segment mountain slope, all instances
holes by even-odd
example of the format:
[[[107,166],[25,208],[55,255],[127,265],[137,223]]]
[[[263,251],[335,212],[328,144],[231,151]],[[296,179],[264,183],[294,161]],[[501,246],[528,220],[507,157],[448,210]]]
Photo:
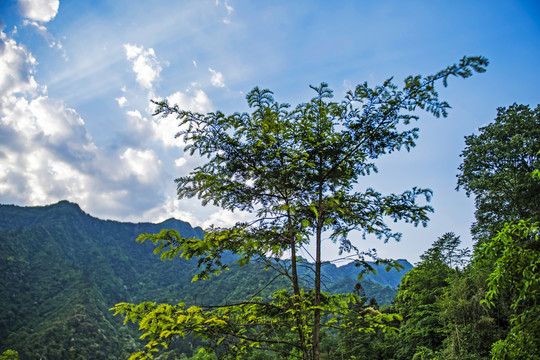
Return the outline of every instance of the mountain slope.
[[[137,346],[138,333],[134,327],[124,326],[121,319],[113,316],[108,309],[118,302],[137,302],[149,300],[158,302],[221,303],[244,299],[265,285],[273,275],[257,264],[250,264],[243,268],[233,265],[230,271],[209,281],[190,282],[196,271],[196,261],[175,260],[163,262],[152,253],[153,247],[151,243],[139,244],[134,241],[143,232],[155,233],[164,228],[174,228],[186,237],[203,237],[203,231],[179,220],[170,219],[159,224],[143,223],[134,224],[100,220],[85,213],[75,204],[64,201],[57,204],[41,207],[20,207],[0,204],[0,305],[3,309],[0,315],[0,352],[8,348],[17,349],[24,359],[125,359]],[[353,290],[360,269],[348,266],[339,267],[329,264],[323,267],[328,289],[333,292],[349,292]],[[388,280],[383,273],[362,281],[367,296],[375,296],[380,303],[390,302],[395,292],[395,277],[405,273],[392,274]],[[189,343],[178,343],[179,352],[191,353]],[[286,286],[276,281],[273,286]],[[270,293],[273,288],[267,288],[266,295]]]

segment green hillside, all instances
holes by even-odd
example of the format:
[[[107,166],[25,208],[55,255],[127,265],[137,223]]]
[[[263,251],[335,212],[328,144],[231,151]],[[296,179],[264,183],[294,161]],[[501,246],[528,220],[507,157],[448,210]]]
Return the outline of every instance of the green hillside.
[[[19,351],[22,359],[122,359],[137,348],[138,334],[134,326],[124,326],[121,319],[108,310],[116,303],[125,301],[136,302],[145,300],[174,303],[213,304],[234,302],[258,291],[273,277],[271,271],[266,271],[258,264],[250,264],[242,268],[232,265],[231,270],[209,281],[190,283],[197,269],[197,261],[179,260],[164,262],[154,255],[152,245],[135,243],[135,238],[143,232],[155,233],[164,228],[174,228],[187,237],[204,237],[203,229],[191,227],[188,223],[172,219],[159,224],[143,223],[124,223],[97,219],[85,213],[75,204],[64,201],[53,205],[41,207],[20,207],[9,205],[0,205],[0,304],[3,310],[0,314],[0,351],[10,348]],[[362,282],[367,297],[374,297],[380,303],[389,303],[395,294],[397,282],[405,272],[388,273],[381,271],[378,275],[366,277]],[[352,292],[360,269],[350,265],[339,267],[328,263],[323,267],[326,288],[333,292]],[[197,343],[188,338],[185,342],[176,344],[176,354],[183,352],[190,356],[192,349]],[[263,291],[263,296],[284,285],[277,281]],[[408,262],[402,261],[408,271],[412,267]]]

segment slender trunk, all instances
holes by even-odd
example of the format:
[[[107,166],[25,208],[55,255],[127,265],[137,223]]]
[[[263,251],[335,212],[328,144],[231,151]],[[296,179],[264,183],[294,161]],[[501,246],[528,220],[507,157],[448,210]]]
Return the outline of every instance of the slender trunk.
[[[294,307],[296,311],[295,315],[296,321],[296,325],[301,346],[304,360],[309,360],[308,355],[308,351],[305,336],[303,331],[302,316],[300,310],[296,305]],[[291,263],[293,283],[293,288],[294,294],[297,299],[300,299],[300,290],[298,282],[297,266],[296,259],[296,249],[295,244],[292,246],[291,257]]]
[[[321,228],[317,223],[316,244],[316,250],[315,273],[315,291],[314,306],[316,307],[314,311],[313,339],[313,360],[319,360],[320,325],[321,312],[319,308],[321,303],[320,299],[321,287]]]
[[[316,248],[315,271],[315,293],[314,304],[315,308],[314,313],[313,336],[313,360],[319,360],[320,354],[320,330],[321,312],[319,308],[321,304],[320,298],[321,290],[321,268],[322,264],[321,259],[321,251],[323,219],[322,198],[322,183],[319,186],[317,226],[316,224]]]
[[[291,220],[291,215],[289,210],[288,215],[289,237],[291,249],[291,266],[293,289],[294,294],[297,299],[300,299],[300,291],[298,275],[297,270],[297,264],[296,245],[294,233]],[[295,314],[296,325],[299,338],[301,345],[304,360],[309,360],[309,355],[306,342],[305,336],[303,330],[302,317],[301,310],[295,305],[293,305],[296,311]]]

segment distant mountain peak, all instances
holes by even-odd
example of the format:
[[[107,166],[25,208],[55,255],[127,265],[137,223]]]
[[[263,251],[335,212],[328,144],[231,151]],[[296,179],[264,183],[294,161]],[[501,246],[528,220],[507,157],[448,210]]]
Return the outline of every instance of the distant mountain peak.
[[[51,206],[57,206],[68,207],[77,210],[82,211],[82,210],[78,204],[76,203],[71,202],[67,200],[62,200],[54,204],[48,205]]]
[[[160,225],[167,226],[174,225],[178,223],[185,223],[187,222],[177,219],[171,217],[163,221],[158,223]]]

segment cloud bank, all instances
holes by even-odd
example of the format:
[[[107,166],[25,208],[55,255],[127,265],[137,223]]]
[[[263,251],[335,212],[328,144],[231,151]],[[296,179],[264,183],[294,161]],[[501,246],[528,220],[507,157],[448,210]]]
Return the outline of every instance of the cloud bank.
[[[154,117],[148,100],[155,97],[163,68],[153,48],[131,43],[118,44],[116,49],[123,53],[128,76],[119,93],[109,99],[117,107],[119,116],[113,115],[114,127],[121,135],[110,132],[110,143],[94,139],[91,133],[93,117],[85,119],[77,109],[69,106],[62,99],[49,96],[46,85],[36,80],[38,62],[32,53],[14,37],[15,31],[10,36],[0,30],[0,202],[22,205],[47,205],[65,199],[79,203],[84,210],[103,218],[130,221],[158,221],[173,216],[203,226],[213,223],[223,225],[233,223],[238,216],[209,207],[202,214],[196,202],[176,200],[172,172],[184,173],[197,164],[198,160],[184,157],[182,140],[174,137],[179,129],[176,117]],[[59,9],[59,1],[20,0],[21,25],[29,27],[45,38],[51,47],[63,48],[44,25],[54,19]],[[204,113],[215,110],[211,100],[198,81],[193,81],[182,90],[170,93],[164,98],[183,109]],[[209,67],[211,85],[220,88],[226,87],[223,74]],[[68,79],[81,79],[80,70]],[[233,9],[225,5],[229,16]],[[111,59],[110,64],[118,64],[118,60]],[[104,111],[95,116],[107,116]],[[76,66],[67,70],[75,72]],[[109,129],[100,128],[106,133]]]
[[[0,158],[0,194],[4,202],[33,205],[43,205],[66,199],[79,203],[84,208],[111,216],[128,216],[152,205],[150,199],[164,200],[158,180],[163,177],[162,163],[153,149],[124,148],[119,151],[99,148],[88,131],[84,121],[77,111],[66,106],[62,100],[50,98],[45,89],[37,83],[33,75],[36,60],[26,49],[4,33],[0,32]],[[133,193],[145,193],[147,197],[134,197]]]

